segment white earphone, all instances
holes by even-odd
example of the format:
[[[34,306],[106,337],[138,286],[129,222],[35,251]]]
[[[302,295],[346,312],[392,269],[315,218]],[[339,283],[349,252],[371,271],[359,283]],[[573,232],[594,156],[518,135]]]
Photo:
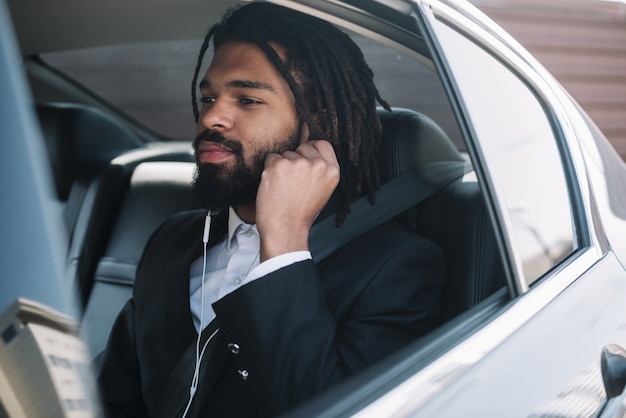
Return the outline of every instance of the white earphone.
[[[219,328],[214,331],[207,340],[201,350],[200,349],[201,335],[204,328],[204,293],[205,281],[206,267],[207,249],[211,224],[211,211],[208,211],[205,220],[202,242],[203,244],[203,263],[201,289],[201,301],[200,324],[199,330],[196,342],[196,350],[194,374],[191,383],[189,400],[182,417],[185,418],[192,404],[198,386],[200,366],[202,358],[209,343],[219,330]]]

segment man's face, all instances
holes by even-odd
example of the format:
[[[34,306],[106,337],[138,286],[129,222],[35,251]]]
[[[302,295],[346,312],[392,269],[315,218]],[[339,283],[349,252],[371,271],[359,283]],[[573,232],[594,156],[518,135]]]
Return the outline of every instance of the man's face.
[[[294,150],[302,140],[300,126],[296,114],[294,98],[287,84],[262,51],[255,45],[238,42],[228,42],[219,47],[204,78],[200,83],[201,105],[194,147],[198,167],[193,188],[207,208],[214,209],[230,205],[235,206],[254,202],[266,156],[271,152],[281,153],[288,150]]]

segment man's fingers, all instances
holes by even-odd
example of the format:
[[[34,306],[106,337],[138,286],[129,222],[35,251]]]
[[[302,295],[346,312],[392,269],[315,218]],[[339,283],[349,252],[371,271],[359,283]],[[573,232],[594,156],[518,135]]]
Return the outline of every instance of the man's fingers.
[[[320,140],[312,141],[299,145],[295,151],[287,151],[282,154],[283,157],[291,160],[295,160],[302,157],[310,160],[320,158],[333,165],[338,164],[336,161],[336,155],[333,147],[328,141]]]
[[[301,167],[298,169],[311,169],[315,167],[316,171],[322,168],[328,173],[333,173],[337,172],[338,177],[339,165],[333,147],[328,141],[313,141],[309,143],[302,144],[294,151],[287,151],[281,154],[271,153],[266,157],[265,166],[265,170],[277,170],[281,171],[294,169],[296,167]]]
[[[270,165],[275,161],[279,159],[284,158],[280,155],[275,153],[269,153],[266,158],[265,163],[265,165],[266,167]]]
[[[286,151],[281,154],[271,153],[266,157],[266,164],[273,162],[278,159],[283,158],[292,161],[296,160],[300,158],[304,158],[309,160],[317,158],[321,158],[330,163],[337,159],[331,144],[327,141],[311,141],[311,142],[299,145],[295,151]]]
[[[306,143],[315,149],[326,161],[331,161],[336,160],[336,154],[332,145],[328,141],[322,140],[318,140],[312,141]]]
[[[295,151],[287,151],[280,155],[282,156],[282,157],[292,161],[301,158],[311,158],[304,155],[297,150]]]

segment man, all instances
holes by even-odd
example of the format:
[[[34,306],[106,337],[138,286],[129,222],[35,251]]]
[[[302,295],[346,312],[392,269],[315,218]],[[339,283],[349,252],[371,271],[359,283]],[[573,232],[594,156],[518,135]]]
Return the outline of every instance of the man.
[[[376,113],[376,99],[386,108],[373,83],[373,75],[357,46],[344,34],[327,23],[278,6],[254,3],[233,10],[209,31],[202,47],[191,87],[197,125],[195,148],[198,167],[193,188],[210,212],[178,214],[163,224],[151,238],[139,267],[133,297],[118,317],[111,335],[99,381],[105,406],[110,416],[274,416],[358,372],[427,332],[436,324],[440,289],[444,279],[443,260],[439,248],[391,221],[376,227],[316,265],[308,250],[308,233],[316,220],[335,215],[338,226],[349,216],[349,204],[364,194],[372,199],[379,182],[374,154],[382,132]],[[198,74],[212,38],[215,51],[211,64],[199,84],[199,108],[196,102]]]

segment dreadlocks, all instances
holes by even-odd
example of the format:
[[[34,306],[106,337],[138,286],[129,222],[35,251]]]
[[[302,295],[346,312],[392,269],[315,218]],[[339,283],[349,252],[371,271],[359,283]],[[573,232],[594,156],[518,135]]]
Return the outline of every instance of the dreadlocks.
[[[376,110],[376,101],[389,111],[389,106],[380,96],[373,80],[373,72],[367,64],[359,47],[344,33],[325,21],[282,7],[265,3],[252,3],[232,10],[207,33],[200,50],[191,87],[194,116],[197,123],[199,116],[196,94],[197,82],[204,56],[212,38],[215,50],[225,42],[235,41],[253,44],[261,49],[286,81],[295,99],[297,116],[309,127],[309,140],[328,140],[334,147],[341,170],[339,188],[342,201],[336,220],[337,226],[341,225],[349,211],[349,204],[366,193],[373,204],[380,180],[375,155],[379,144],[382,130]],[[278,45],[285,53],[283,60],[271,45]]]

